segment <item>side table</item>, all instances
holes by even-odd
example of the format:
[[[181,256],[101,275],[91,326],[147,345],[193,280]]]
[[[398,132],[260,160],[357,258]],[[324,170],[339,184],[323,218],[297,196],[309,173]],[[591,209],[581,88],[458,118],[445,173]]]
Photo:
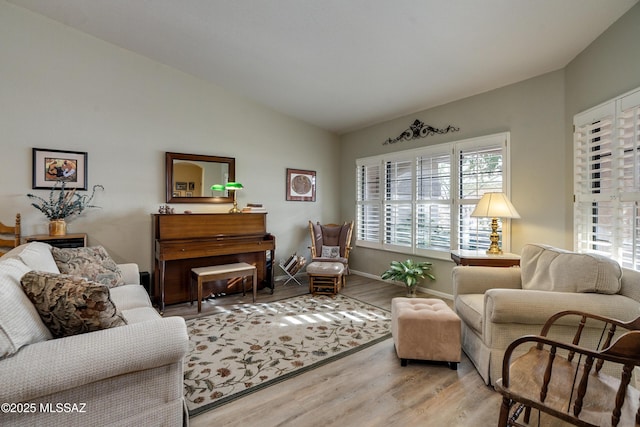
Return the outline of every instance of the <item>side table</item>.
[[[506,253],[494,255],[487,254],[485,250],[457,250],[455,251],[451,251],[451,258],[457,265],[470,266],[510,267],[520,265],[520,256],[512,253]]]
[[[79,233],[77,234],[67,234],[63,236],[50,236],[46,234],[27,236],[25,238],[26,242],[37,241],[50,244],[52,246],[60,248],[71,248],[86,247],[87,243],[87,234],[83,233]]]

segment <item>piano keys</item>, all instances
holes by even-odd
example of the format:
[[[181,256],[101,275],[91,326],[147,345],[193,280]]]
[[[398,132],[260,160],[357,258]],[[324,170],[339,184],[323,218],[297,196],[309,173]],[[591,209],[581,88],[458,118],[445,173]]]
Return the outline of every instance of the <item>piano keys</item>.
[[[154,262],[154,298],[162,313],[166,304],[185,302],[189,301],[190,272],[192,268],[240,262],[245,262],[256,266],[258,278],[258,290],[268,286],[273,294],[274,276],[275,237],[266,231],[266,213],[245,213],[239,214],[217,213],[198,213],[194,214],[153,214]],[[224,293],[242,292],[242,284],[230,281],[224,284]]]

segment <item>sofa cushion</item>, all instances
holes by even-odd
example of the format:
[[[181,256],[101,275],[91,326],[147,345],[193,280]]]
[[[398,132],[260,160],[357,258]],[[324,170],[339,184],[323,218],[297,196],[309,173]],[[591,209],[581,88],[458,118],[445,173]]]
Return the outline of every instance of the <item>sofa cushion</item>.
[[[454,301],[454,309],[463,322],[473,329],[481,336],[483,331],[484,294],[463,294],[457,296]]]
[[[620,291],[622,272],[620,265],[615,261],[599,255],[570,252],[544,245],[527,244],[523,249],[521,255],[522,289],[564,292],[592,292],[606,294],[615,294]]]
[[[11,258],[0,261],[0,359],[10,356],[18,351],[22,346],[47,340],[53,337],[40,318],[35,308],[23,291],[20,285],[20,278],[32,269],[16,258]]]
[[[136,308],[122,310],[122,314],[126,320],[127,324],[133,324],[142,322],[158,320],[161,316],[154,308],[150,307],[138,307]]]
[[[23,289],[36,308],[43,322],[50,330],[52,335],[57,338],[125,325],[126,321],[111,299],[108,286],[87,280],[77,276],[31,271],[22,277],[21,282]]]
[[[621,287],[620,294],[631,298],[637,302],[640,302],[640,272],[629,268],[623,268],[623,273],[621,281]]]
[[[51,253],[51,245],[41,242],[31,242],[19,246],[11,250],[4,255],[2,259],[16,258],[20,260],[32,270],[42,271],[54,273],[60,273],[60,272]]]
[[[111,298],[115,305],[122,311],[142,307],[152,307],[152,306],[149,296],[143,286],[139,285],[125,285],[117,287],[110,288],[110,292]]]
[[[121,271],[117,265],[102,246],[96,246],[94,247],[66,248],[52,248],[51,252],[56,263],[59,269],[62,274],[76,275],[86,278],[91,281],[97,282],[111,287],[125,285]]]

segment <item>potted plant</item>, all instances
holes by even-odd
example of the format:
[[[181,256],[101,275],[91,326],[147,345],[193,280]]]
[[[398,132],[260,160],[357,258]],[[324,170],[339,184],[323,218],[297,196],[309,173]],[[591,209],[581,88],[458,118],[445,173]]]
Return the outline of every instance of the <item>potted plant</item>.
[[[435,281],[435,276],[430,273],[433,264],[429,262],[417,262],[408,258],[406,261],[392,261],[389,269],[382,273],[381,278],[384,280],[394,280],[403,282],[407,287],[407,297],[416,297],[416,291],[418,280],[427,277]]]
[[[33,194],[26,194],[31,199],[36,201],[31,204],[49,219],[49,234],[53,236],[66,235],[66,219],[74,215],[78,215],[88,208],[95,208],[99,207],[91,204],[97,188],[104,190],[103,185],[94,185],[92,189],[91,195],[77,193],[76,189],[66,190],[65,185],[65,181],[57,181],[51,189],[48,200]],[[57,183],[62,183],[59,187]]]

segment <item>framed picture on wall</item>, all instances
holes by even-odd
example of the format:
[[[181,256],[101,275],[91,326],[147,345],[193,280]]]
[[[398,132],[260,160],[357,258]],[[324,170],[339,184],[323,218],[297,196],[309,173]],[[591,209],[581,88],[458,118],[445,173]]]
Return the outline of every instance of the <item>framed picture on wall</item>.
[[[83,152],[60,150],[33,148],[32,153],[32,189],[48,189],[54,187],[57,182],[65,182],[65,187],[70,189],[87,190],[87,152]]]
[[[310,201],[315,202],[316,198],[316,173],[315,171],[286,168],[286,201]]]

